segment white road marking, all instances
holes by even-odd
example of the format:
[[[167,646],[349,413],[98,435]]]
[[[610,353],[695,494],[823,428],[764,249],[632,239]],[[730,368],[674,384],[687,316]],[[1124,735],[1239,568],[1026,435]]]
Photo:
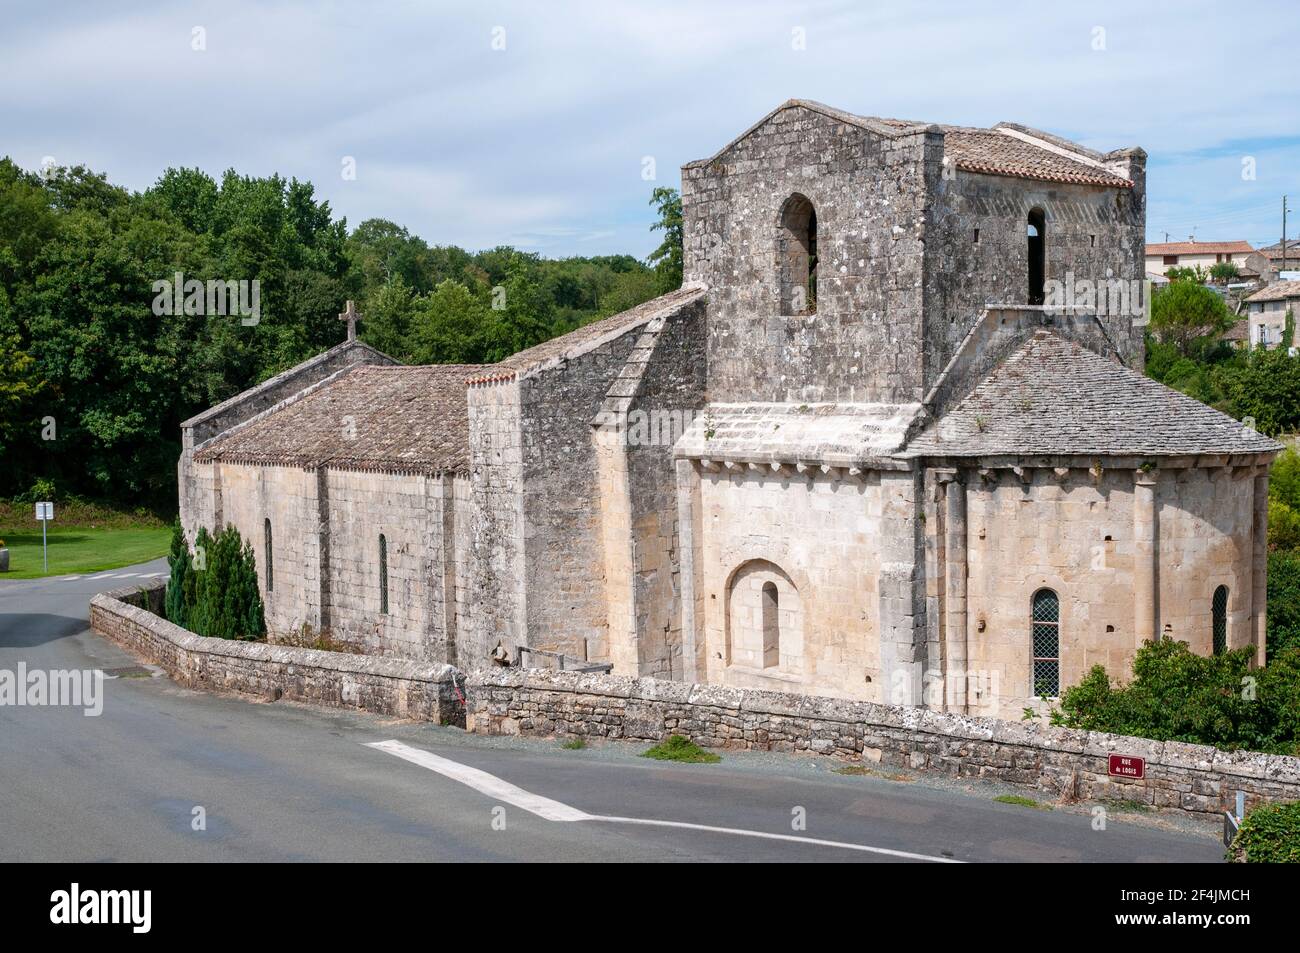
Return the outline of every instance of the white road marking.
[[[822,846],[927,862],[957,864],[965,862],[951,858],[810,837],[655,819],[592,815],[554,800],[530,793],[491,774],[394,740],[366,743],[367,747],[383,751],[462,783],[488,796],[522,809],[548,820],[570,822],[584,821],[666,827]]]
[[[389,753],[460,782],[482,793],[551,821],[575,821],[591,819],[589,815],[556,801],[532,794],[486,772],[441,757],[424,750],[413,748],[394,740],[367,744],[367,746]]]

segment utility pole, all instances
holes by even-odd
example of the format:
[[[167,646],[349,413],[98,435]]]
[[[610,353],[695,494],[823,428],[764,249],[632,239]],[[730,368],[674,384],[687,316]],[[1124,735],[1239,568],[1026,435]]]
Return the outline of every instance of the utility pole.
[[[1287,256],[1286,226],[1287,218],[1287,196],[1284,195],[1282,202],[1282,227],[1281,250],[1281,265],[1279,271],[1279,279],[1281,279],[1281,273],[1286,270]]]

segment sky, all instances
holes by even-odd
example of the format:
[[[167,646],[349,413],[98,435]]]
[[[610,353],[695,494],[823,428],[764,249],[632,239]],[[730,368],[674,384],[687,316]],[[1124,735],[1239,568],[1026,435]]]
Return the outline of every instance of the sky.
[[[132,190],[146,189],[170,166],[306,179],[351,228],[371,217],[390,218],[429,242],[476,249],[509,244],[551,256],[629,253],[642,258],[659,243],[648,198],[655,185],[679,186],[681,164],[710,155],[786,99],[808,98],[859,114],[968,125],[1021,122],[1103,150],[1139,145],[1148,152],[1148,240],[1278,240],[1283,193],[1300,211],[1300,98],[1295,81],[1298,20],[1294,3],[1124,3],[845,2],[619,2],[322,2],[0,1],[0,152],[24,167],[85,164]],[[1299,214],[1287,234],[1300,235]]]

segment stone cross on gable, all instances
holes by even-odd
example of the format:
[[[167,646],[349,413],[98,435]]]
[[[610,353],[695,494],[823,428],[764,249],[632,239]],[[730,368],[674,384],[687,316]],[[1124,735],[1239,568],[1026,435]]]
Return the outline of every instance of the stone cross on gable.
[[[348,325],[347,340],[352,341],[356,340],[356,323],[362,317],[355,309],[353,300],[347,300],[345,311],[338,315],[339,320],[347,321]]]

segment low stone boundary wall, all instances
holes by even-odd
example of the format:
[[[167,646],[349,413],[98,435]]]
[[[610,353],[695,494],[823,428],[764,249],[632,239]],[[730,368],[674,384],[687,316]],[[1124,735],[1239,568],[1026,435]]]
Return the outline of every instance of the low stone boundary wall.
[[[363,710],[398,717],[464,726],[464,708],[454,680],[460,673],[452,666],[197,636],[143,607],[160,605],[165,583],[96,594],[90,602],[90,623],[94,631],[163,668],[179,685],[198,690],[241,693],[274,699],[282,698],[338,708]]]
[[[1244,752],[1225,752],[1209,747],[943,713],[916,708],[650,679],[538,670],[491,669],[469,675],[466,727],[481,734],[571,735],[656,742],[673,733],[688,736],[700,746],[816,753],[852,761],[940,771],[956,776],[993,778],[1080,800],[1134,801],[1201,814],[1215,814],[1233,805],[1236,791],[1246,791],[1248,807],[1263,801],[1300,800],[1300,758]],[[1145,758],[1145,776],[1142,780],[1108,776],[1108,756],[1113,753]]]

